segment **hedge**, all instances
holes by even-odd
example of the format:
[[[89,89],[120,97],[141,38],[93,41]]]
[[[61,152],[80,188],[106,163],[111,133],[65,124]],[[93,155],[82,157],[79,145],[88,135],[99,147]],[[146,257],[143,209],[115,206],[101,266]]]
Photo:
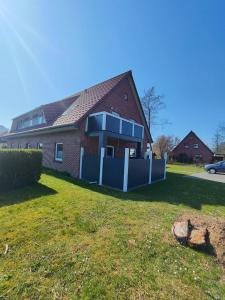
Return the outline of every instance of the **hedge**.
[[[38,150],[6,149],[0,149],[0,191],[6,191],[25,186],[36,182],[40,179],[42,166],[42,152]]]

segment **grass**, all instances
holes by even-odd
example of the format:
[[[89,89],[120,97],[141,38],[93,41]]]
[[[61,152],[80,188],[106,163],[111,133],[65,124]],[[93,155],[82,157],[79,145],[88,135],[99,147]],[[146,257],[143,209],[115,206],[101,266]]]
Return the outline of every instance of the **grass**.
[[[198,180],[184,176],[183,174],[192,173],[194,167],[169,165],[167,180],[128,193],[124,193],[85,184],[60,174],[48,171],[43,174],[39,184],[12,192],[0,195],[0,299],[190,299],[225,299],[224,271],[215,261],[213,257],[178,245],[171,236],[171,226],[177,215],[186,212],[204,214],[225,217],[225,184]],[[6,243],[9,247],[8,253],[4,254]]]

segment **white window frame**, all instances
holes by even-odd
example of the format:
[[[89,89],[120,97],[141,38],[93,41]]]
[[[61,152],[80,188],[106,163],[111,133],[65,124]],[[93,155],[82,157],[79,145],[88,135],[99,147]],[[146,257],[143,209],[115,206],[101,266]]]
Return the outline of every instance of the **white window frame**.
[[[29,143],[26,144],[26,149],[32,149],[32,145]]]
[[[18,149],[22,149],[22,147],[23,149],[22,144],[18,144]]]
[[[55,156],[54,154],[55,158],[55,161],[60,162],[64,161],[63,160],[63,152],[62,154],[62,158],[57,158],[57,149],[58,145],[62,145],[63,147],[63,143],[56,143],[55,146]]]
[[[106,157],[110,157],[114,158],[115,151],[115,147],[110,145],[107,145],[106,148]],[[112,156],[108,156],[107,153],[107,149],[110,148],[112,149]]]
[[[197,143],[195,144],[193,144],[193,148],[196,149],[200,148],[199,147],[199,144]]]
[[[135,148],[129,148],[129,157],[132,158],[130,157],[135,158],[137,157],[137,149]],[[134,156],[131,156],[131,150],[134,150]]]

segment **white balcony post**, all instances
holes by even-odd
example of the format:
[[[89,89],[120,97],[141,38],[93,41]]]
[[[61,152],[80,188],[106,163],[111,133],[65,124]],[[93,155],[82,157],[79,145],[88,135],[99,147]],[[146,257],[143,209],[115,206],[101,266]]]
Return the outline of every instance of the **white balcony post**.
[[[152,182],[152,160],[153,154],[152,156],[152,151],[150,151],[149,154],[149,184],[153,183]]]
[[[120,128],[119,131],[121,135],[122,133],[122,119],[120,117]]]
[[[164,153],[164,159],[165,163],[164,172],[164,181],[166,178],[166,168],[167,160],[168,156],[167,153]]]
[[[84,149],[85,148],[81,147],[80,152],[80,167],[79,174],[79,178],[82,179],[82,173],[83,163]]]
[[[134,136],[134,122],[132,122],[132,136]]]
[[[103,115],[102,128],[102,130],[106,130],[106,114],[104,111]]]
[[[86,118],[85,127],[85,132],[88,132],[88,123],[89,117]]]
[[[103,171],[104,158],[105,154],[105,148],[103,147],[101,148],[100,157],[100,168],[99,181],[99,185],[102,185]]]
[[[129,161],[129,148],[125,148],[124,164],[124,171],[123,186],[123,192],[127,192],[128,186],[128,177]]]

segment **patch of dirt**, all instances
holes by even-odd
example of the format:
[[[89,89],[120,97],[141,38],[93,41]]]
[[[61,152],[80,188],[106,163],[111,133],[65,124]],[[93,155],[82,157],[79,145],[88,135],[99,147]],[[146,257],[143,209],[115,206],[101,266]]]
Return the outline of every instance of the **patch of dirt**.
[[[225,267],[225,219],[207,216],[185,214],[178,217],[174,223],[172,229],[173,234],[178,241],[182,244],[205,252],[216,257],[219,263]]]

